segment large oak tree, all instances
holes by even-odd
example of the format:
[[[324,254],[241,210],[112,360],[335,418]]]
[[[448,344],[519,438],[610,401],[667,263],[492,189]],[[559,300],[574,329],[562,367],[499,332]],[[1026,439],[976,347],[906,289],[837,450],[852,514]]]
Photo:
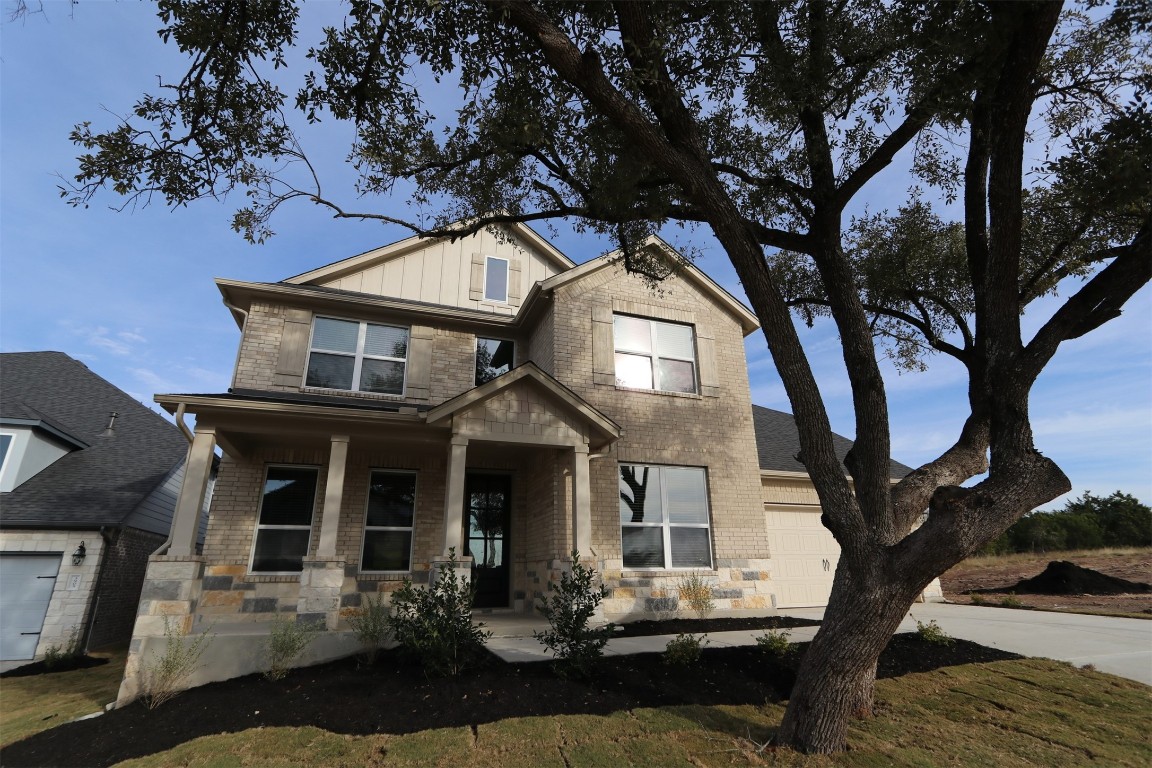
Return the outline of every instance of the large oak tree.
[[[871,711],[876,659],[914,599],[932,579],[996,536],[1026,512],[1070,490],[1068,478],[1032,441],[1028,393],[1061,344],[1108,322],[1152,275],[1152,117],[1144,100],[1152,82],[1147,51],[1149,18],[1138,2],[1066,13],[1059,2],[882,3],[877,0],[746,2],[546,2],[542,0],[353,0],[340,26],[321,30],[292,103],[283,92],[297,48],[297,8],[292,0],[161,0],[162,37],[188,53],[190,66],[107,131],[78,125],[72,139],[84,148],[79,173],[63,194],[79,205],[106,188],[137,201],[160,197],[171,205],[241,189],[251,197],[233,223],[251,241],[268,237],[273,212],[295,198],[326,206],[338,217],[403,222],[421,234],[460,234],[493,223],[562,217],[619,239],[630,268],[657,278],[668,267],[634,252],[645,235],[673,221],[708,227],[730,258],[759,320],[796,417],[805,465],[842,552],[826,617],[805,658],[777,738],[780,743],[819,753],[844,748],[848,719]],[[969,412],[955,445],[893,486],[889,482],[889,415],[878,354],[913,366],[932,351],[952,356],[967,370]],[[857,439],[844,465],[836,458],[826,410],[792,320],[791,312],[830,315],[839,333],[856,415]],[[348,159],[359,175],[356,193],[329,194],[293,127],[306,120],[344,120],[356,129]],[[918,186],[898,210],[861,212],[871,181],[908,157]],[[1066,298],[1029,340],[1022,336],[1020,317],[1030,303],[1059,289]],[[435,220],[410,222],[388,196],[398,181],[414,184],[416,204],[437,209]],[[455,110],[434,114],[425,105],[430,92],[459,94]]]

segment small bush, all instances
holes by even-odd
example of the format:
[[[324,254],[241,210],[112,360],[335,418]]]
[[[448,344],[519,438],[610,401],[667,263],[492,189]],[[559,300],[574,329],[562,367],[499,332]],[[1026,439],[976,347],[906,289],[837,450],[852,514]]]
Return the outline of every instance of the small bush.
[[[789,639],[790,633],[785,630],[780,630],[772,629],[757,637],[756,636],[755,641],[758,649],[774,657],[782,657],[788,654],[792,650],[793,646]]]
[[[707,635],[680,634],[675,638],[669,641],[663,654],[663,662],[668,665],[686,667],[691,666],[699,661],[704,646],[708,644]]]
[[[63,646],[54,644],[47,647],[42,660],[45,668],[50,670],[65,664],[84,655],[81,645],[80,628],[74,624],[70,632],[68,640]]]
[[[978,594],[971,594],[970,597],[972,605],[982,606],[987,604],[987,600],[982,595]]]
[[[370,662],[374,663],[379,653],[383,648],[392,633],[389,622],[389,609],[381,594],[375,600],[370,593],[364,596],[365,603],[358,614],[349,619],[349,624],[358,638],[365,646]]]
[[[707,619],[714,609],[713,592],[711,586],[701,574],[691,573],[681,578],[678,585],[680,598],[688,603],[693,612],[701,619]]]
[[[165,651],[161,656],[154,656],[143,666],[143,697],[149,709],[155,709],[179,693],[179,685],[198,668],[199,660],[213,639],[213,635],[206,632],[198,635],[188,643],[176,632],[166,616],[164,620]]]
[[[457,676],[479,659],[484,643],[492,632],[483,630],[483,624],[472,625],[472,607],[474,592],[467,577],[456,574],[456,556],[452,549],[447,563],[440,563],[434,585],[417,587],[409,579],[405,579],[401,588],[393,594],[388,622],[389,629],[405,650],[417,656],[426,669],[438,675]]]
[[[930,644],[944,646],[952,646],[956,641],[950,636],[939,626],[935,620],[931,620],[926,623],[916,620],[912,617],[916,624],[918,637],[923,641]]]
[[[1024,603],[1013,594],[1009,594],[1000,599],[999,604],[1000,606],[1008,608],[1024,608]]]
[[[292,664],[314,639],[319,630],[319,624],[302,624],[298,621],[287,621],[277,617],[274,621],[266,643],[266,649],[269,659],[269,668],[263,675],[270,680],[280,680],[286,675]]]
[[[579,563],[579,552],[572,551],[572,571],[563,573],[560,584],[550,583],[551,594],[537,609],[549,621],[550,629],[543,632],[534,632],[533,636],[562,662],[562,668],[580,675],[586,674],[590,665],[603,654],[603,649],[615,628],[613,624],[591,629],[588,624],[604,596],[603,588],[595,585],[595,571]]]

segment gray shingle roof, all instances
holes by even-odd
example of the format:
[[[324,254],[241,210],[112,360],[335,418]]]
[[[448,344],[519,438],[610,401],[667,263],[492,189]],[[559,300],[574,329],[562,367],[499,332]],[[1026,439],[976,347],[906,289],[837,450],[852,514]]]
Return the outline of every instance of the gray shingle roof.
[[[88,448],[72,451],[13,490],[0,496],[0,525],[9,526],[82,527],[120,524],[186,455],[187,443],[176,427],[69,356],[60,352],[0,353],[0,416],[19,419],[40,418],[56,429],[87,444]],[[104,435],[112,411],[118,412],[112,435]]]
[[[752,409],[759,459],[760,470],[800,472],[807,472],[806,467],[794,458],[800,451],[798,431],[794,417],[788,413],[753,405]],[[833,440],[837,455],[841,462],[853,444],[851,440],[833,433]],[[891,461],[891,471],[894,478],[902,477],[911,472],[912,468],[895,461]]]

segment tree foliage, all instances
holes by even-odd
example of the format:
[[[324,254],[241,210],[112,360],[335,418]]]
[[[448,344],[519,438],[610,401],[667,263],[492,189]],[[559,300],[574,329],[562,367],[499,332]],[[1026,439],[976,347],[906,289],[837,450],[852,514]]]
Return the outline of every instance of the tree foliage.
[[[998,535],[1023,514],[1069,490],[1069,480],[1034,444],[1028,411],[1030,388],[1061,345],[1108,322],[1152,275],[1152,120],[1146,100],[1152,81],[1147,6],[1127,0],[1112,8],[1063,9],[1060,2],[883,3],[876,0],[737,2],[350,1],[344,18],[315,36],[292,100],[280,89],[297,52],[297,5],[291,0],[160,0],[161,35],[189,55],[189,68],[108,130],[81,123],[71,136],[84,152],[76,179],[62,194],[79,206],[106,188],[141,203],[157,196],[172,206],[241,191],[249,197],[232,223],[247,239],[264,241],[277,208],[300,198],[328,208],[337,217],[399,222],[420,234],[458,237],[488,225],[563,217],[618,239],[627,268],[657,281],[670,271],[667,255],[638,247],[645,236],[671,224],[707,227],[731,260],[757,315],[797,419],[804,463],[819,494],[826,523],[843,549],[826,620],[806,657],[778,738],[811,752],[842,748],[850,714],[870,711],[876,658],[914,598],[932,578]],[[887,397],[877,358],[884,348],[905,366],[918,367],[930,351],[952,356],[969,375],[967,419],[954,445],[892,487]],[[837,458],[824,405],[791,318],[829,315],[839,332],[856,415],[857,439],[843,466]],[[333,120],[355,128],[347,159],[359,174],[352,201],[328,191],[305,149],[306,122]],[[878,178],[893,164],[911,167],[915,184],[897,210],[864,210]],[[1027,340],[1019,319],[1031,302],[1059,291],[1065,297]],[[413,189],[411,217],[384,202],[400,182]],[[429,106],[432,94],[457,93],[454,109]],[[928,522],[911,531],[927,506]]]
[[[1152,509],[1131,495],[1117,491],[1106,497],[1094,495],[1087,491],[1079,498],[1069,501],[1060,509],[1054,512],[1035,511],[1020,519],[1001,535],[985,546],[982,551],[988,554],[1000,554],[1012,552],[1041,552],[1119,547],[1152,547]]]

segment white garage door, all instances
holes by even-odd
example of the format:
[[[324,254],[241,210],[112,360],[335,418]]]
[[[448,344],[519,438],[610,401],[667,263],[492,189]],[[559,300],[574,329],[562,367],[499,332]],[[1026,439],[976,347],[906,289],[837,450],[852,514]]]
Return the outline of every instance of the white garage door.
[[[773,564],[772,577],[775,585],[777,608],[823,606],[828,603],[840,549],[832,534],[821,524],[819,507],[766,505],[765,510],[767,520],[770,554]]]
[[[0,554],[0,661],[33,659],[55,584],[61,561],[61,555],[28,555]]]

